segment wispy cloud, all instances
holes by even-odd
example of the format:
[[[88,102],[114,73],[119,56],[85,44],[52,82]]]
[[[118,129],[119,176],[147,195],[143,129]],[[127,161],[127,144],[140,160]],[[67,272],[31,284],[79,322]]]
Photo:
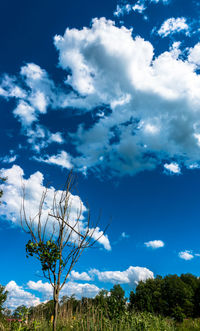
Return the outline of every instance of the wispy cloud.
[[[50,155],[52,156],[46,155],[46,156],[42,158],[43,157],[34,157],[34,159],[40,162],[44,162],[49,164],[58,165],[56,166],[61,166],[62,168],[71,169],[73,166],[71,162],[71,156],[64,151],[61,151],[59,154],[55,155]]]
[[[128,14],[132,11],[138,12],[139,14],[143,14],[143,13],[147,8],[150,4],[156,4],[161,3],[165,5],[169,4],[171,0],[138,0],[135,2],[131,1],[119,2],[119,4],[117,4],[117,7],[114,13],[114,16],[121,17]]]
[[[121,238],[126,239],[130,238],[130,235],[125,233],[126,232],[122,232],[121,234]]]
[[[19,155],[13,155],[13,153],[10,153],[10,155],[8,155],[0,157],[0,162],[5,163],[9,163],[7,164],[13,163],[15,162],[18,156]]]
[[[173,17],[168,19],[163,23],[158,31],[158,34],[162,37],[166,37],[172,34],[183,32],[186,34],[189,34],[189,26],[186,22],[186,18],[182,17],[175,18]]]
[[[119,16],[124,16],[126,14],[130,13],[132,9],[132,6],[130,4],[126,4],[124,5],[117,5],[117,7],[114,13],[114,16],[121,17]]]

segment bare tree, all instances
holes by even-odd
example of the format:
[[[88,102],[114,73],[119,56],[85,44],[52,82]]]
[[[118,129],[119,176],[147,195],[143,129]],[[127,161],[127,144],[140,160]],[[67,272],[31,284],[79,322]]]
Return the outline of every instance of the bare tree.
[[[76,213],[76,219],[71,219],[72,207],[73,202],[71,192],[74,190],[75,182],[73,173],[71,170],[67,178],[65,186],[63,191],[55,191],[52,203],[52,208],[46,213],[45,205],[48,192],[47,187],[44,191],[41,197],[39,208],[37,215],[33,217],[27,217],[25,202],[25,189],[23,186],[23,194],[21,210],[21,225],[24,231],[29,234],[31,238],[26,245],[27,256],[34,256],[40,261],[44,277],[51,283],[53,290],[54,311],[53,330],[56,330],[56,326],[58,314],[59,300],[59,294],[65,283],[72,269],[80,257],[84,250],[94,245],[104,234],[105,230],[100,233],[99,238],[95,233],[97,226],[97,222],[95,225],[91,223],[90,215],[90,211],[88,208],[86,223],[81,221],[82,211],[82,205],[81,201]]]

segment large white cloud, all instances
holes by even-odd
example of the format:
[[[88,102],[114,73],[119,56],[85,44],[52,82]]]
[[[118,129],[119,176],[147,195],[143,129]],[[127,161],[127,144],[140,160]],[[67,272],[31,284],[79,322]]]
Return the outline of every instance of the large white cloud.
[[[10,281],[6,286],[5,288],[8,292],[7,301],[6,299],[5,306],[8,308],[12,310],[15,309],[19,306],[24,305],[29,307],[31,306],[35,306],[39,304],[40,304],[40,299],[36,297],[36,296],[25,290],[24,290],[22,286],[17,285],[15,281]]]
[[[153,272],[146,268],[142,267],[136,267],[130,266],[127,270],[123,271],[100,271],[96,269],[91,269],[88,273],[84,272],[80,273],[76,271],[72,271],[69,277],[69,281],[64,285],[60,293],[60,298],[65,295],[70,296],[74,294],[76,298],[80,299],[83,297],[94,297],[98,294],[101,289],[94,284],[84,283],[78,283],[74,281],[94,281],[96,276],[99,281],[104,283],[121,284],[127,284],[131,287],[135,287],[141,281],[145,281],[150,278],[154,278]],[[11,309],[14,309],[20,305],[33,306],[40,304],[41,300],[51,300],[53,293],[52,287],[50,283],[39,280],[36,282],[31,280],[26,284],[26,290],[24,286],[18,286],[15,281],[11,281],[6,285],[6,289],[8,292],[8,298],[6,302],[5,306]],[[27,289],[41,293],[42,297],[40,300],[37,296],[27,291]]]
[[[95,297],[101,289],[97,287],[97,286],[93,284],[84,283],[78,283],[70,281],[69,280],[63,287],[60,293],[60,298],[65,295],[70,296],[75,295],[76,298],[80,299],[83,297]],[[29,289],[37,291],[41,293],[42,293],[43,297],[49,300],[52,296],[52,287],[48,282],[44,283],[40,280],[36,282],[30,280],[27,284]]]
[[[123,271],[100,271],[97,269],[92,269],[88,272],[84,272],[80,273],[74,270],[70,273],[69,280],[64,286],[59,296],[67,295],[69,296],[74,294],[78,299],[84,296],[89,297],[93,297],[98,294],[100,290],[97,286],[93,284],[83,283],[78,283],[74,281],[95,281],[96,276],[99,279],[97,280],[104,283],[121,284],[127,284],[131,287],[135,287],[141,281],[145,281],[150,278],[154,278],[153,272],[148,269],[144,267],[136,267],[130,266],[127,270]],[[32,290],[39,291],[43,295],[45,299],[49,299],[52,295],[52,286],[46,282],[44,283],[40,280],[36,282],[30,280],[27,284],[28,288]]]
[[[22,89],[16,81],[6,76],[1,86],[0,95],[18,98],[18,106],[17,117],[22,116],[21,121],[31,122],[39,120],[39,114],[44,114],[50,108],[62,108],[73,107],[73,114],[80,114],[80,109],[84,112],[91,112],[96,106],[101,106],[101,111],[97,112],[94,123],[89,126],[80,125],[77,132],[69,134],[70,141],[74,146],[77,152],[76,157],[70,157],[67,153],[71,165],[86,173],[89,168],[99,171],[105,170],[109,173],[120,175],[129,174],[131,175],[144,170],[152,170],[162,163],[167,164],[176,163],[178,167],[183,166],[190,168],[200,162],[200,75],[196,72],[197,64],[196,56],[197,46],[190,50],[188,59],[182,60],[178,43],[155,58],[152,43],[138,36],[134,39],[131,31],[123,27],[117,27],[112,21],[102,18],[94,19],[90,28],[76,29],[67,29],[64,36],[55,36],[55,43],[59,56],[59,65],[66,73],[66,86],[71,85],[71,92],[67,93],[67,89],[58,89],[44,70],[33,64],[28,64],[21,69],[21,76],[28,88]],[[48,135],[39,125],[37,129],[39,139],[44,143],[40,145],[45,148]],[[61,164],[61,155],[53,153],[45,159]],[[30,128],[27,132],[31,145],[35,143],[34,130]],[[187,22],[175,20],[179,27],[187,30]],[[23,116],[22,105],[25,109],[25,116]],[[171,24],[174,32],[176,24]],[[27,106],[30,110],[26,116]],[[56,139],[60,144],[62,140]],[[41,148],[36,144],[37,150]]]
[[[127,270],[123,271],[100,271],[96,269],[94,269],[90,270],[89,274],[95,276],[97,276],[99,281],[104,282],[106,282],[116,284],[116,283],[123,284],[128,284],[131,286],[136,286],[139,282],[140,281],[144,281],[148,279],[149,278],[154,278],[154,276],[153,272],[148,269],[144,267],[140,267],[136,266],[137,267],[130,266]]]
[[[71,69],[71,74],[68,78],[68,82],[80,95],[84,96],[83,103],[88,110],[97,105],[109,105],[112,111],[110,114],[105,113],[101,116],[93,127],[87,130],[82,125],[73,137],[76,144],[77,151],[83,155],[73,160],[77,166],[108,168],[114,173],[123,174],[132,174],[146,169],[151,170],[164,160],[174,158],[188,166],[195,161],[199,162],[199,145],[197,135],[200,129],[200,119],[199,115],[200,105],[199,89],[200,85],[200,77],[195,71],[195,66],[186,60],[179,59],[179,52],[174,53],[172,49],[163,53],[154,59],[154,52],[152,44],[139,37],[133,39],[131,31],[123,27],[119,28],[111,21],[102,18],[93,20],[92,27],[80,30],[74,29],[67,29],[64,36],[55,36],[55,44],[59,52],[59,64],[65,70]]]
[[[1,169],[1,176],[7,178],[6,182],[0,185],[0,187],[4,192],[2,200],[2,204],[0,210],[0,215],[4,217],[8,220],[16,224],[20,224],[20,208],[22,200],[22,185],[25,185],[25,201],[24,201],[27,217],[33,218],[38,214],[40,201],[45,188],[43,184],[44,178],[42,173],[38,171],[34,173],[27,179],[24,178],[24,170],[19,166],[13,164],[12,168],[6,169]],[[69,204],[70,206],[70,212],[68,221],[70,221],[72,226],[76,224],[78,210],[82,211],[81,212],[79,224],[77,224],[78,230],[83,231],[87,227],[87,222],[84,217],[84,214],[87,210],[79,196],[70,194]],[[41,221],[45,221],[49,212],[52,208],[55,195],[55,187],[49,187],[43,209],[44,213],[44,217]],[[103,234],[99,228],[97,228],[93,237],[95,241],[101,235],[99,242],[105,249],[109,250],[111,249],[108,237],[107,235]],[[52,231],[53,219],[48,218],[47,229],[49,225],[49,231]],[[58,191],[57,198],[61,195],[62,191]],[[37,216],[34,221],[37,222]]]

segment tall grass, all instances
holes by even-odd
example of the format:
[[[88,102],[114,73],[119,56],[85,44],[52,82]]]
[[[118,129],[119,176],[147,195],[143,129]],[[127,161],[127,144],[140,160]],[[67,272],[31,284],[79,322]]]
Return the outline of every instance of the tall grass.
[[[138,331],[143,331],[147,330],[152,331],[171,331],[175,330],[175,328],[172,321],[153,315],[149,313],[129,313],[123,314],[120,319],[111,320],[105,317],[101,311],[96,311],[95,310],[85,313],[79,313],[74,316],[70,315],[63,317],[59,317],[57,328],[58,331],[72,331],[70,330],[79,331],[127,331],[131,330]],[[2,331],[31,331],[35,330],[40,331],[46,331],[51,330],[52,326],[51,322],[41,318],[37,320],[30,320],[28,324],[15,322],[10,324],[5,325],[4,328],[0,329]]]
[[[105,308],[97,308],[93,305],[82,305],[81,303],[75,306],[68,302],[60,308],[57,329],[59,331],[134,331],[200,331],[200,319],[188,319],[178,324],[172,319],[159,316],[146,312],[139,313],[126,310],[123,314],[113,318],[109,317]],[[51,316],[45,309],[45,306],[40,305],[40,309],[36,309],[32,315],[28,320],[28,324],[25,323],[26,318],[24,317],[24,323],[12,322],[11,323],[0,321],[0,331],[48,331],[52,329]]]

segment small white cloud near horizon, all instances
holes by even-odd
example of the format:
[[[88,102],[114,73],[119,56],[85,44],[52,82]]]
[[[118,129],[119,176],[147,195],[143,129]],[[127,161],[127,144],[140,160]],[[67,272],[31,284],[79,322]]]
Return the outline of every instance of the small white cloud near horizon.
[[[161,240],[152,240],[154,241],[149,241],[144,243],[145,246],[148,247],[155,249],[159,248],[164,247],[165,243]]]
[[[190,34],[189,33],[189,26],[186,22],[186,18],[182,17],[175,18],[173,17],[168,19],[163,23],[158,31],[158,35],[159,35],[162,37],[166,37],[169,35],[181,32],[185,32],[186,35]]]
[[[194,258],[194,256],[191,251],[187,250],[179,252],[178,257],[179,255],[179,258],[183,259],[187,261],[188,261]]]
[[[165,171],[164,171],[165,173],[176,174],[181,174],[181,170],[179,165],[178,164],[178,163],[173,162],[169,164],[165,163],[164,165]]]

